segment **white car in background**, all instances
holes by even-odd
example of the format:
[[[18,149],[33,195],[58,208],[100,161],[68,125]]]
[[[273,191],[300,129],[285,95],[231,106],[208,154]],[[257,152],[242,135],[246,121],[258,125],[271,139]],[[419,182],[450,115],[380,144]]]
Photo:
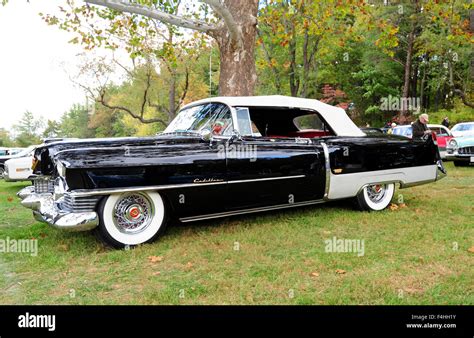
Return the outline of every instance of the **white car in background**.
[[[452,133],[454,137],[474,136],[474,122],[467,122],[463,123],[459,123],[453,126],[451,130]]]
[[[29,180],[29,177],[33,175],[32,168],[32,163],[34,151],[37,146],[32,146],[19,153],[14,157],[8,160],[4,164],[4,170],[3,177],[5,181],[10,182],[21,181],[25,181]]]

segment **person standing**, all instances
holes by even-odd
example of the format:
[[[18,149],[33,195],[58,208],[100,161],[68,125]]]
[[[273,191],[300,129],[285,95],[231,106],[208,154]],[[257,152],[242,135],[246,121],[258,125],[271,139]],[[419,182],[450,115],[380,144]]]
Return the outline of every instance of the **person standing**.
[[[449,128],[449,124],[450,125],[448,117],[445,117],[442,122],[441,124],[447,128]]]
[[[398,125],[394,122],[392,123],[391,123],[390,127],[387,131],[387,134],[393,134],[393,132],[394,128]]]
[[[428,129],[427,124],[429,120],[428,114],[421,114],[419,118],[412,124],[412,128],[413,130],[412,135],[413,139],[418,138],[422,138],[423,136],[431,133],[432,132]]]

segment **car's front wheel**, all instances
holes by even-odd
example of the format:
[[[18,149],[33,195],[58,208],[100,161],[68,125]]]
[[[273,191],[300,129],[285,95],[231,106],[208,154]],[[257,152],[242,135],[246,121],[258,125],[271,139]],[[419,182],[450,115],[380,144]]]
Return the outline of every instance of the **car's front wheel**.
[[[100,222],[96,230],[99,238],[106,244],[116,248],[122,248],[141,244],[151,242],[161,235],[166,228],[167,218],[164,201],[160,194],[156,192],[129,192],[127,193],[113,194],[103,199],[100,204],[98,210]]]
[[[370,211],[379,211],[385,209],[390,203],[393,197],[395,189],[395,183],[388,183],[386,184],[376,184],[365,186],[358,194],[356,198],[356,202],[361,210]]]

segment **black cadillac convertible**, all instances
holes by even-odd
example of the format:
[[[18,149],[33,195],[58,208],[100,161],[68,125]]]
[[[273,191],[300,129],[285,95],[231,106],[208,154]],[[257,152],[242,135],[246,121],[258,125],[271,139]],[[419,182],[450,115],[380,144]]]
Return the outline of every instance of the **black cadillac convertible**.
[[[350,198],[363,210],[382,210],[390,204],[396,184],[403,188],[436,181],[446,175],[437,148],[432,138],[413,140],[394,135],[365,134],[349,119],[344,110],[315,100],[276,96],[258,96],[254,97],[220,97],[198,101],[185,106],[164,132],[153,137],[77,140],[52,143],[36,149],[33,167],[35,176],[33,185],[18,192],[24,206],[32,209],[36,219],[66,230],[95,230],[102,240],[113,247],[133,246],[154,240],[162,234],[171,218],[186,222],[316,204],[328,201]]]

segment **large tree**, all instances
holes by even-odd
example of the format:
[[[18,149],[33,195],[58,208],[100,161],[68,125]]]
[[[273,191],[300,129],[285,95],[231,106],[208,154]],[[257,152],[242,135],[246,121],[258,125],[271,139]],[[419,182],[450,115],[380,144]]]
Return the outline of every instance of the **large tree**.
[[[206,13],[210,8],[214,14],[208,19],[202,19],[198,12],[192,17],[183,15],[173,14],[162,10],[163,3],[174,3],[174,1],[153,0],[133,1],[107,0],[85,0],[86,3],[106,7],[112,11],[116,11],[140,15],[166,24],[193,30],[207,34],[216,41],[220,52],[220,68],[219,91],[220,95],[228,96],[233,95],[253,95],[256,81],[255,56],[255,45],[257,29],[258,0],[199,0],[205,6],[197,10]]]

